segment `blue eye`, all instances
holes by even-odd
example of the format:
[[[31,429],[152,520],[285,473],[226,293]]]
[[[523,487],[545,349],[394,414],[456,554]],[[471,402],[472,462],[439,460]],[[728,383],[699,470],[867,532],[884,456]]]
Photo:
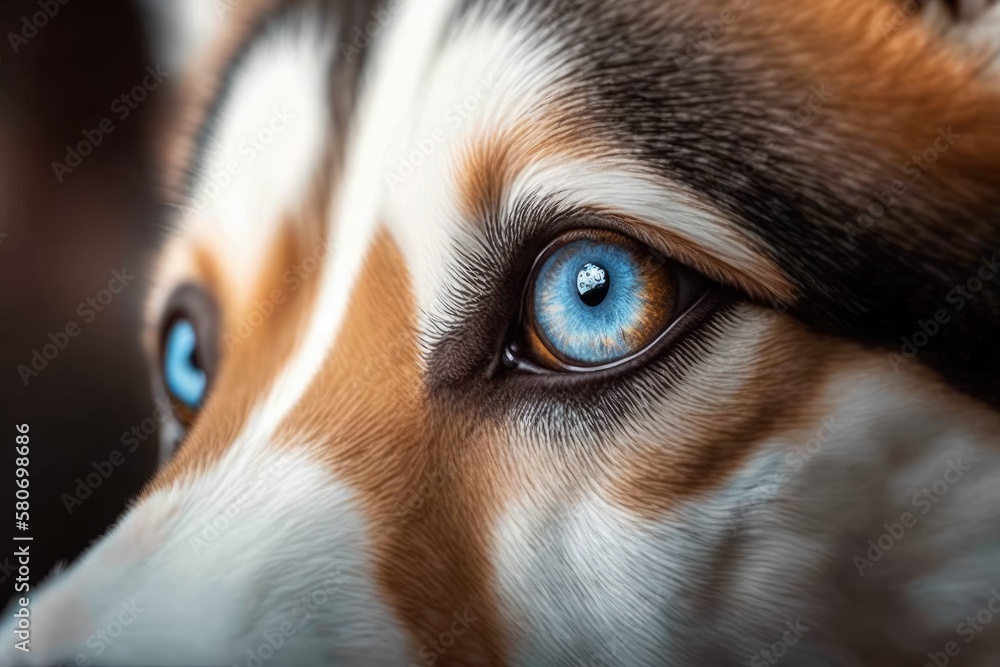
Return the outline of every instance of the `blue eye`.
[[[199,408],[203,400],[207,384],[207,375],[198,363],[196,354],[198,346],[197,334],[191,322],[186,319],[178,319],[170,327],[167,333],[163,358],[163,374],[166,385],[171,394],[188,408],[193,409]]]
[[[619,361],[640,352],[662,333],[670,321],[676,300],[673,277],[667,265],[646,248],[626,237],[615,233],[594,231],[571,233],[542,259],[530,289],[528,302],[531,330],[537,340],[528,341],[543,358],[564,365],[594,367]]]

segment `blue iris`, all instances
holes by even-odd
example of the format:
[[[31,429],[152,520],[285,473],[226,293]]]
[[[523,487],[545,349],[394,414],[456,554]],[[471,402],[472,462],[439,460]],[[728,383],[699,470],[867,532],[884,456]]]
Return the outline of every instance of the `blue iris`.
[[[533,309],[536,328],[553,352],[570,362],[593,366],[612,362],[636,352],[638,334],[644,330],[650,317],[643,263],[630,248],[617,244],[588,239],[577,239],[559,248],[544,261],[536,276],[533,295]]]
[[[194,327],[187,319],[178,319],[169,329],[166,338],[163,373],[167,387],[174,396],[188,407],[194,409],[199,407],[204,397],[207,383],[206,373],[198,367],[195,361],[195,353],[197,346],[197,337]]]

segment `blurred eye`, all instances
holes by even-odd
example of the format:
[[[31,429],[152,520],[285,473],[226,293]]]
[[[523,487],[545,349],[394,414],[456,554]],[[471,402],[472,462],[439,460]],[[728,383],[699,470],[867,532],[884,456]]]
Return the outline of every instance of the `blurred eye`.
[[[708,290],[697,284],[690,284],[688,272],[662,258],[647,247],[624,235],[602,230],[580,230],[565,234],[548,247],[537,260],[526,291],[521,339],[535,363],[554,370],[593,370],[613,365],[639,355],[659,339],[692,301]]]
[[[199,358],[197,335],[193,326],[187,319],[177,319],[170,327],[166,336],[163,358],[163,377],[169,393],[191,410],[196,410],[201,406],[207,387],[207,376]]]
[[[163,324],[160,330],[159,377],[161,390],[169,396],[177,417],[183,425],[190,425],[198,411],[203,407],[218,365],[218,314],[213,299],[196,285],[184,285],[171,296],[164,312]]]

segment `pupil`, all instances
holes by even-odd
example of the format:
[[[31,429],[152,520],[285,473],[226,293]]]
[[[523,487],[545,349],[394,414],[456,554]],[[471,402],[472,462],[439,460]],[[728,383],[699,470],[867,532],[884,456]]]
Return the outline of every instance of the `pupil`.
[[[610,276],[604,268],[592,263],[587,263],[578,271],[576,283],[579,295],[584,304],[593,307],[598,306],[606,298],[610,285]]]
[[[189,356],[189,360],[192,366],[196,369],[201,370],[202,366],[199,353],[199,349],[196,345],[192,350]]]

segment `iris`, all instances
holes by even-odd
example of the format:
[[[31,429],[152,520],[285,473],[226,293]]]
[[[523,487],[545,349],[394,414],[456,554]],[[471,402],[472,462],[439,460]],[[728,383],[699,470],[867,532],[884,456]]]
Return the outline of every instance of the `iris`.
[[[671,276],[664,264],[647,249],[627,237],[608,232],[595,232],[588,235],[579,235],[556,247],[542,262],[535,276],[529,305],[538,337],[550,353],[564,363],[587,366],[598,366],[619,360],[641,351],[663,330],[671,315],[673,290]]]
[[[171,325],[166,337],[163,374],[167,387],[172,395],[189,408],[194,409],[199,407],[204,397],[207,383],[207,376],[197,362],[197,335],[191,322],[185,319],[179,319]]]

